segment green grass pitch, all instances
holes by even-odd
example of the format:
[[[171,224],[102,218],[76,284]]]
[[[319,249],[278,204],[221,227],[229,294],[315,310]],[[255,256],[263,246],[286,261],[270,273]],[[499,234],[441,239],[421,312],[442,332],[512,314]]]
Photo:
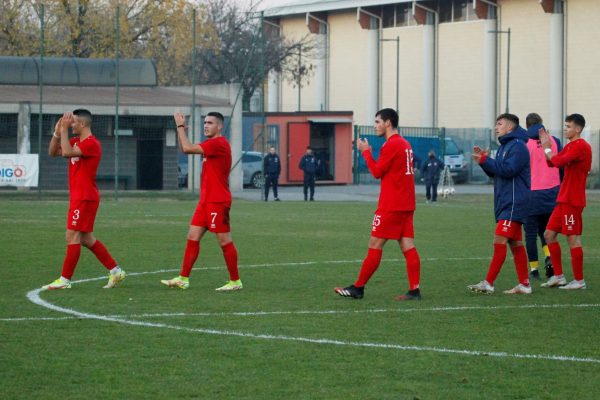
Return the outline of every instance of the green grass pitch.
[[[491,195],[461,195],[432,206],[419,203],[415,217],[416,242],[422,261],[422,302],[397,303],[393,297],[407,290],[405,264],[397,243],[387,243],[381,266],[367,286],[364,300],[340,298],[331,289],[354,282],[366,251],[375,204],[360,202],[233,202],[232,225],[244,289],[230,294],[213,291],[228,278],[221,251],[210,233],[202,240],[200,259],[192,273],[190,290],[167,289],[158,281],[178,275],[189,221],[197,200],[192,196],[123,198],[116,202],[105,194],[94,231],[129,275],[120,288],[103,290],[107,273],[89,251],[83,249],[74,280],[83,280],[69,290],[40,293],[37,305],[26,294],[59,277],[64,251],[66,199],[57,198],[40,201],[7,196],[0,201],[0,274],[3,283],[0,295],[0,398],[11,399],[499,399],[599,398],[600,388],[600,247],[600,196],[590,196],[584,215],[585,272],[589,290],[571,292],[541,289],[536,281],[531,296],[506,296],[500,292],[517,284],[510,252],[491,297],[467,292],[466,285],[483,280],[491,257],[494,222]],[[570,255],[562,238],[564,268],[570,280]]]

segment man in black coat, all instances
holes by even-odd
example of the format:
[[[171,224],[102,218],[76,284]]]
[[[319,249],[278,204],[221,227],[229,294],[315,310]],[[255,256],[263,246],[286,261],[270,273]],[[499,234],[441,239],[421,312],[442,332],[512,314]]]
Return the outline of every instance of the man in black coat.
[[[444,168],[444,164],[441,160],[436,157],[435,153],[432,149],[428,155],[427,159],[423,161],[421,169],[421,176],[425,183],[426,187],[426,196],[427,202],[431,201],[436,203],[437,199],[437,187],[439,182],[440,174]]]
[[[299,168],[304,171],[304,186],[303,184],[304,201],[308,201],[308,191],[310,188],[310,201],[314,201],[315,182],[315,178],[319,163],[317,159],[313,153],[312,148],[308,146],[305,154],[302,158],[299,164]]]
[[[276,153],[275,147],[270,147],[269,152],[265,157],[263,163],[265,178],[265,196],[264,200],[268,201],[269,190],[271,186],[273,187],[274,201],[281,201],[278,197],[278,181],[281,170],[281,164],[279,156]]]

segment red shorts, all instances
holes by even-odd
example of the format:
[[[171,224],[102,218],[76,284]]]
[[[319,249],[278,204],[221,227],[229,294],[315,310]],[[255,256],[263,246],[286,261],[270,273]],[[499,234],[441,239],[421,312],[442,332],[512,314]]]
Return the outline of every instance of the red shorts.
[[[522,241],[522,224],[518,222],[514,221],[504,220],[499,220],[496,227],[495,234],[499,236],[505,237],[511,240],[518,241]]]
[[[71,201],[66,224],[67,229],[82,232],[93,232],[93,229],[96,215],[100,202],[94,201],[74,200],[76,201]]]
[[[207,228],[210,232],[219,233],[223,233],[230,232],[230,221],[229,214],[231,203],[207,203],[199,202],[191,221],[190,225],[203,227]]]
[[[552,213],[547,224],[546,229],[566,235],[581,235],[583,230],[583,224],[582,217],[583,207],[575,207],[562,203],[558,203]]]
[[[414,211],[408,211],[390,212],[377,210],[373,218],[371,235],[378,238],[398,240],[403,237],[414,238],[414,234],[413,219]]]

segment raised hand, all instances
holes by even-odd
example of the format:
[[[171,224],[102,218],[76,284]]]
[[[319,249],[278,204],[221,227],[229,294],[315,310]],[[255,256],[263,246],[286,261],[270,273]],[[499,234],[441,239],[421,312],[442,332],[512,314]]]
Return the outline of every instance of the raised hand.
[[[177,127],[178,126],[183,125],[185,126],[186,124],[186,118],[184,114],[178,111],[177,110],[174,114],[174,119]]]
[[[357,143],[357,147],[358,149],[361,153],[363,152],[371,149],[371,147],[368,142],[368,140],[363,138],[359,138]]]
[[[541,144],[544,149],[551,149],[551,141],[549,133],[543,128],[540,128],[538,132]]]

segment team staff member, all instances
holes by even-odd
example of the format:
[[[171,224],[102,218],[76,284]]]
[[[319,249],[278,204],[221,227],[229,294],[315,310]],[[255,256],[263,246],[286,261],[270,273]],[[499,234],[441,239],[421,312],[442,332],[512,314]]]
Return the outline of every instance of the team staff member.
[[[505,113],[497,117],[495,130],[500,143],[495,160],[488,156],[488,151],[484,151],[479,147],[474,148],[473,157],[479,164],[486,174],[494,179],[494,198],[495,218],[497,223],[494,238],[494,250],[492,260],[485,280],[467,287],[472,291],[489,294],[494,292],[494,283],[501,269],[507,254],[506,243],[510,245],[516,268],[519,284],[512,289],[504,291],[505,294],[530,294],[532,290],[528,279],[527,256],[522,240],[522,225],[528,214],[527,210],[530,197],[530,158],[526,145],[528,138],[525,130],[519,126],[519,120],[516,115]]]
[[[425,183],[426,187],[426,198],[427,202],[431,201],[436,203],[437,199],[437,188],[439,181],[441,171],[444,169],[444,164],[441,160],[436,157],[435,153],[432,149],[428,154],[428,159],[424,161],[421,170],[421,176]]]
[[[108,282],[103,288],[112,288],[125,279],[126,274],[117,264],[102,242],[96,239],[93,233],[96,214],[99,206],[100,196],[96,184],[96,175],[102,152],[100,143],[91,131],[92,114],[88,110],[78,109],[70,113],[65,113],[58,121],[51,139],[48,152],[51,157],[61,156],[68,159],[69,173],[69,190],[70,204],[67,219],[66,241],[67,247],[60,278],[42,287],[47,290],[66,289],[71,288],[71,279],[79,259],[82,245],[89,249],[110,273]],[[74,137],[69,139],[69,128],[71,127]]]
[[[265,175],[265,201],[268,201],[269,190],[272,185],[273,188],[274,201],[281,201],[278,197],[278,181],[281,170],[281,164],[280,157],[276,153],[275,147],[270,147],[269,152],[265,157],[263,163],[263,168]]]
[[[184,289],[189,288],[189,277],[193,266],[199,255],[200,249],[199,242],[207,231],[215,233],[218,242],[221,247],[230,278],[224,285],[215,290],[219,291],[232,291],[242,289],[243,286],[238,274],[238,254],[231,237],[229,214],[232,200],[228,182],[232,161],[230,144],[222,134],[224,123],[224,116],[217,112],[209,112],[204,121],[204,134],[208,139],[199,144],[194,144],[189,141],[186,133],[185,116],[177,111],[174,115],[181,151],[186,154],[199,154],[203,156],[200,197],[197,207],[190,223],[180,275],[170,280],[160,280],[164,285]]]
[[[303,189],[304,201],[308,201],[308,192],[310,188],[310,201],[314,201],[315,184],[315,180],[316,174],[319,164],[318,159],[314,156],[312,148],[308,145],[305,155],[301,159],[299,165],[299,169],[303,170],[304,174]]]
[[[580,136],[586,124],[584,117],[579,114],[573,114],[566,117],[564,135],[569,141],[558,154],[553,150],[550,135],[544,130],[540,130],[540,138],[548,163],[557,168],[564,167],[564,178],[560,188],[557,200],[557,204],[546,227],[545,238],[550,250],[550,254],[555,274],[541,287],[553,287],[558,286],[562,289],[587,289],[583,273],[583,250],[581,240],[583,226],[582,215],[586,202],[585,190],[587,177],[591,168],[592,156],[591,146]],[[559,233],[566,235],[568,244],[570,248],[573,276],[574,280],[567,284],[562,269],[561,248],[557,239]]]
[[[413,215],[416,206],[413,161],[413,153],[409,142],[399,135],[397,130],[398,122],[398,114],[393,109],[387,108],[377,112],[375,120],[375,133],[386,140],[381,149],[378,161],[373,158],[371,147],[366,139],[359,139],[357,146],[374,178],[381,179],[381,190],[377,209],[373,218],[371,237],[369,241],[367,256],[364,260],[358,278],[354,284],[347,287],[337,287],[333,290],[341,296],[359,299],[363,298],[365,286],[380,264],[383,248],[388,240],[397,240],[406,260],[406,265],[409,284],[409,289],[407,293],[396,297],[397,300],[420,300],[420,258],[414,243]]]
[[[529,204],[529,212],[524,225],[527,252],[530,269],[530,278],[540,280],[538,255],[537,236],[540,239],[545,256],[545,274],[548,278],[554,275],[548,247],[544,238],[545,229],[551,214],[555,206],[560,184],[560,174],[559,170],[548,165],[539,136],[539,130],[544,128],[541,117],[535,113],[529,113],[526,118],[527,133],[529,138],[527,145],[530,156],[531,178],[531,198]],[[552,137],[552,150],[557,153],[562,149],[560,141],[557,137]]]

